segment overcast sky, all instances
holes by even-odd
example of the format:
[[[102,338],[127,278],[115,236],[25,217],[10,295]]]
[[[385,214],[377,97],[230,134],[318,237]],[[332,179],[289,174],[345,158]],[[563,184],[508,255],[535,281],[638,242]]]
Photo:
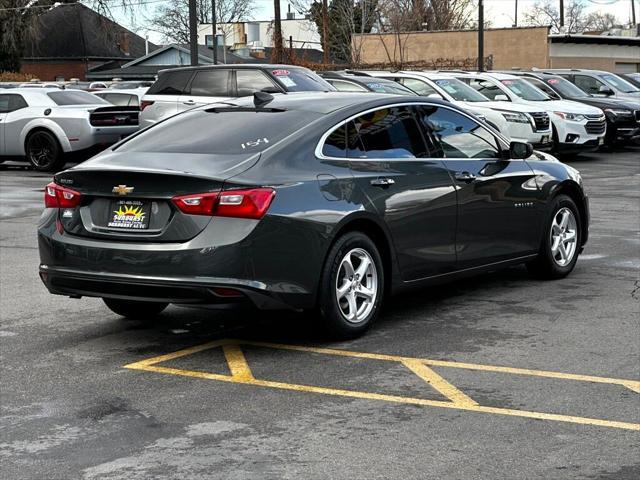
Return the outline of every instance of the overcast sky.
[[[140,0],[145,4],[138,7],[132,12],[124,12],[117,8],[112,11],[118,22],[143,37],[148,33],[150,41],[157,44],[161,43],[161,37],[150,29],[148,19],[152,17],[154,10],[163,2],[159,0]],[[494,27],[507,27],[513,24],[516,0],[485,0],[485,18],[491,21]],[[605,11],[615,14],[622,23],[630,22],[631,0],[584,0],[588,5],[588,11]],[[255,8],[254,12],[250,19],[255,20],[273,20],[273,0],[254,0]],[[518,0],[518,14],[520,23],[523,18],[523,13],[534,4],[537,0]],[[288,7],[287,1],[281,0],[281,10],[283,17]],[[636,1],[636,16],[640,18],[640,2]]]

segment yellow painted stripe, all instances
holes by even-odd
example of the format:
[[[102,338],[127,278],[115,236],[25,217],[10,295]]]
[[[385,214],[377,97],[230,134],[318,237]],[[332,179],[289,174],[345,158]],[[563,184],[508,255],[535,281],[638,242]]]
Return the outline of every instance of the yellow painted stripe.
[[[306,352],[360,358],[395,362],[416,361],[432,366],[494,372],[533,376],[609,384],[621,385],[640,393],[640,381],[577,374],[509,367],[435,360],[421,358],[362,352],[324,348],[249,341],[232,341],[238,343],[268,348]]]
[[[422,362],[414,360],[403,360],[402,364],[437,390],[443,395],[448,398],[457,405],[465,405],[467,406],[479,404],[424,364]]]
[[[254,379],[251,370],[239,345],[223,345],[223,351],[233,377],[239,381],[246,381]]]
[[[167,354],[132,363],[124,366],[124,368],[138,368],[138,366],[148,366],[193,354],[227,344],[228,340],[217,340],[200,345],[188,348]]]
[[[440,401],[365,392],[345,390],[261,380],[253,378],[243,379],[236,377],[203,372],[184,370],[153,365],[143,365],[141,361],[125,366],[128,368],[152,372],[169,374],[234,383],[273,388],[301,392],[314,393],[352,398],[383,401],[468,411],[518,417],[553,421],[569,423],[640,431],[640,424],[583,417],[571,416],[538,412],[490,407],[478,405],[466,405]]]

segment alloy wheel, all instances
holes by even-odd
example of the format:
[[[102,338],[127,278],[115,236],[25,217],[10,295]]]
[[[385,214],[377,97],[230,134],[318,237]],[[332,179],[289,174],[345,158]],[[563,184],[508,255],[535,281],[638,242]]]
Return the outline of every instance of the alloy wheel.
[[[551,235],[551,254],[553,259],[556,264],[562,267],[566,266],[572,262],[577,248],[577,222],[574,213],[568,207],[563,207],[557,211],[553,218],[550,235]]]
[[[52,145],[50,139],[45,134],[38,132],[33,134],[29,140],[28,151],[29,158],[34,165],[40,167],[46,166],[54,161],[55,149],[54,145]]]
[[[375,264],[370,254],[362,248],[354,248],[347,253],[341,261],[336,279],[335,292],[339,308],[342,315],[349,323],[359,323],[365,320],[374,308],[378,293],[378,278]]]

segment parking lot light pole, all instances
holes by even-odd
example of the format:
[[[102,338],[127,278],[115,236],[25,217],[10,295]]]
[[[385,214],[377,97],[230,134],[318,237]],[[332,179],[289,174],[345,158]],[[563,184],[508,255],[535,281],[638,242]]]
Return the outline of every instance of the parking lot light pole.
[[[196,0],[189,0],[188,6],[189,8],[189,30],[190,52],[190,64],[193,66],[198,65],[197,31]]]
[[[212,0],[212,31],[213,35],[212,39],[213,55],[213,63],[215,66],[218,62],[217,61],[217,29],[216,6],[216,1]]]
[[[559,0],[559,17],[560,27],[564,27],[564,0]]]
[[[478,70],[482,72],[484,69],[484,7],[483,0],[479,0],[478,25]]]

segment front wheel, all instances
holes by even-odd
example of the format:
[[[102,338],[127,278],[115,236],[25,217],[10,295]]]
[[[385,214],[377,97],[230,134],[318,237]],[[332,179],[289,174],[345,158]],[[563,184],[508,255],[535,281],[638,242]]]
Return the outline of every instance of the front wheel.
[[[39,130],[29,134],[25,143],[25,149],[27,158],[35,170],[45,172],[53,172],[59,170],[63,167],[65,162],[63,157],[64,153],[58,141],[54,135],[48,131],[44,130]]]
[[[142,320],[148,319],[156,316],[162,312],[168,305],[168,303],[125,300],[107,298],[103,298],[103,301],[110,310],[119,315],[129,319]]]
[[[341,339],[355,338],[365,332],[375,320],[382,302],[384,293],[384,273],[382,260],[377,248],[370,238],[359,232],[350,232],[339,238],[329,253],[322,274],[319,296],[319,311],[323,328],[334,337]]]
[[[581,228],[580,217],[576,206],[572,199],[565,195],[559,195],[552,201],[550,218],[547,220],[538,257],[527,265],[531,273],[540,278],[555,279],[565,277],[574,269],[578,256],[581,243]]]

